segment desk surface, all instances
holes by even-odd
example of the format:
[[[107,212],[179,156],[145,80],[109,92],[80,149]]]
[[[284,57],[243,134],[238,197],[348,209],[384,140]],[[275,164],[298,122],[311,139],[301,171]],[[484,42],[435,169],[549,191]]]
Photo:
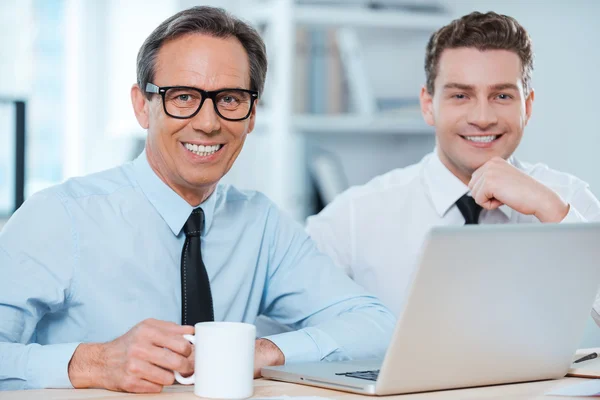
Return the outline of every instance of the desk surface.
[[[399,396],[371,397],[301,385],[278,382],[260,379],[255,381],[255,398],[260,398],[286,395],[293,396],[318,396],[343,400],[366,400],[373,399],[396,400],[421,400],[434,399],[438,400],[499,399],[516,399],[520,400],[529,399],[582,399],[577,397],[566,397],[544,396],[544,393],[556,388],[585,381],[585,379],[573,378],[565,378],[560,380],[494,386],[478,388],[443,391]],[[0,400],[21,400],[42,399],[46,400],[71,399],[100,399],[104,400],[131,399],[141,400],[176,399],[199,399],[193,395],[193,386],[187,386],[175,385],[164,389],[161,394],[147,395],[134,395],[94,389],[81,390],[67,389],[55,389],[0,392]]]

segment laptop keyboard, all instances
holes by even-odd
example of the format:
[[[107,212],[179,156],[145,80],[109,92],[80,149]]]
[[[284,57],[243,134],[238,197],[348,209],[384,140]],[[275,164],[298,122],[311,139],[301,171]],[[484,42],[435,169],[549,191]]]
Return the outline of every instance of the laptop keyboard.
[[[369,371],[357,371],[353,372],[337,373],[335,375],[355,378],[367,380],[376,381],[378,377],[379,371],[380,370],[371,370]]]

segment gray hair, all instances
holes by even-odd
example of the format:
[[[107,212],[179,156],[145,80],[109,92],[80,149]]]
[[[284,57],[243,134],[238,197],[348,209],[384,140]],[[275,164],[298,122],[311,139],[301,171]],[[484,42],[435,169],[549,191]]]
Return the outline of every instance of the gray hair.
[[[267,58],[265,45],[259,34],[252,26],[228,13],[224,9],[205,6],[197,6],[182,11],[174,15],[163,22],[151,33],[140,48],[137,58],[137,83],[144,93],[146,85],[154,79],[156,59],[161,46],[166,42],[188,34],[196,33],[209,35],[218,38],[226,38],[233,37],[237,38],[244,48],[248,56],[250,72],[250,89],[262,92],[267,72]],[[145,93],[148,98],[151,94]]]

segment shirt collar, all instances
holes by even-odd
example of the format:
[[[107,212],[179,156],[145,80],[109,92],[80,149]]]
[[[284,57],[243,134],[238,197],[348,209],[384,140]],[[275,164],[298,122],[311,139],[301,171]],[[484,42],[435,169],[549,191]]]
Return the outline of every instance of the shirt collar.
[[[429,191],[430,197],[437,212],[440,217],[444,216],[456,202],[462,196],[470,192],[469,187],[454,175],[441,161],[438,154],[437,147],[426,161],[424,179]],[[498,208],[502,212],[510,219],[513,211],[510,207],[504,205]],[[512,155],[507,161],[512,165],[520,169],[518,161]]]
[[[180,233],[184,225],[194,208],[165,183],[161,180],[148,163],[146,153],[144,150],[133,162],[134,173],[142,191],[154,207],[176,236]],[[205,221],[202,235],[206,235],[210,229],[214,216],[218,188],[216,188],[210,196],[203,203],[198,206],[202,208],[205,216]]]
[[[426,162],[424,172],[424,179],[429,191],[430,197],[437,212],[440,217],[444,216],[460,197],[469,192],[469,188],[449,170],[441,161],[436,148]]]

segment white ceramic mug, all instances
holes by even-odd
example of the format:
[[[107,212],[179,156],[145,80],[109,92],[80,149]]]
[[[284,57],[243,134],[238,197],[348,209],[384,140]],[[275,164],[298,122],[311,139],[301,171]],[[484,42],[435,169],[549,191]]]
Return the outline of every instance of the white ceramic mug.
[[[195,347],[195,371],[193,375],[186,378],[175,372],[175,379],[182,384],[195,384],[194,393],[201,397],[219,399],[243,399],[253,396],[254,360],[256,329],[254,325],[245,323],[229,322],[203,322],[195,325],[195,335],[184,335]]]

